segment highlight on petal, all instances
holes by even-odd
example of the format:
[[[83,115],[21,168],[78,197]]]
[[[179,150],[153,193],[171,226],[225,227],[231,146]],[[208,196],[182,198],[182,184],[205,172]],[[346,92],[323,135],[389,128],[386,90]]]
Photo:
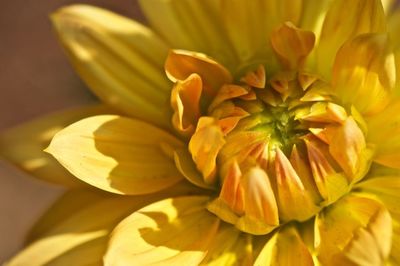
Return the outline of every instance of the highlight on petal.
[[[230,83],[232,82],[233,78],[230,72],[223,66],[214,60],[203,54],[199,53],[182,50],[171,50],[169,53],[165,63],[165,70],[169,79],[174,82],[186,80],[190,75],[194,73],[198,74],[203,82],[204,94],[209,97],[215,95],[223,84]]]
[[[225,143],[224,136],[222,131],[216,120],[212,117],[200,117],[196,130],[196,131],[191,138],[189,144],[189,150],[196,165],[198,170],[202,173],[204,180],[207,184],[213,184],[216,180],[217,168],[216,162],[218,153],[222,147]]]
[[[368,115],[374,114],[384,109],[388,103],[390,95],[393,91],[396,79],[395,64],[393,52],[391,51],[388,36],[384,34],[365,34],[357,37],[345,43],[340,49],[337,54],[333,68],[333,75],[332,80],[333,88],[343,103],[349,106],[353,105],[360,113]]]
[[[104,259],[105,265],[148,265],[152,264],[173,265],[198,265],[205,257],[217,234],[220,223],[219,219],[212,215],[205,209],[205,205],[209,198],[197,196],[189,196],[183,197],[171,198],[160,201],[143,208],[124,219],[113,231],[107,252]]]
[[[331,75],[331,69],[337,52],[344,42],[353,38],[358,35],[366,33],[383,33],[386,29],[386,20],[383,8],[380,0],[357,0],[351,1],[341,0],[331,1],[330,6],[325,18],[322,28],[319,45],[318,44],[316,52],[317,66],[316,68],[324,77],[329,78]]]
[[[162,130],[144,122],[119,116],[104,115],[87,118],[73,124],[56,134],[46,151],[50,153],[68,170],[76,177],[94,186],[107,191],[123,194],[144,194],[154,192],[170,186],[183,178],[175,166],[173,158],[173,151],[182,147],[182,143],[173,136]]]
[[[183,134],[187,135],[191,135],[194,131],[197,124],[197,121],[200,116],[200,100],[202,89],[202,81],[200,77],[196,74],[191,74],[186,80],[182,81],[177,81],[171,93],[171,105],[174,111],[172,121],[174,128]]]
[[[392,224],[390,215],[385,207],[379,202],[369,198],[355,195],[349,195],[329,207],[317,216],[315,232],[316,236],[315,243],[319,261],[325,265],[345,265],[349,264],[362,265],[383,265],[389,256],[392,237]]]
[[[122,196],[100,191],[96,189],[78,189],[69,191],[65,194],[40,218],[31,231],[28,237],[28,245],[18,254],[9,261],[7,265],[45,265],[49,264],[53,265],[103,265],[103,257],[106,251],[110,233],[117,224],[125,217],[138,209],[151,203],[167,197],[185,195],[189,195],[195,193],[199,193],[199,190],[185,182],[180,182],[172,188],[152,194],[136,196]]]
[[[289,225],[284,227],[274,234],[267,242],[264,247],[263,247],[254,264],[254,266],[273,266],[277,265],[282,266],[290,266],[294,265],[305,266],[310,266],[314,265],[312,257],[310,252],[305,244],[301,238],[299,233],[293,225]]]
[[[170,88],[169,84],[163,73],[163,64],[168,52],[168,46],[148,28],[133,21],[97,7],[85,5],[72,5],[58,10],[51,16],[53,24],[72,64],[85,82],[98,97],[115,108],[131,115],[153,123],[157,125],[168,126],[170,111],[168,103]]]
[[[103,105],[94,105],[90,106],[80,107],[54,113],[31,121],[0,133],[0,155],[7,160],[15,165],[22,170],[35,177],[52,183],[59,184],[69,187],[79,187],[86,185],[82,182],[75,178],[67,171],[53,158],[48,154],[43,151],[49,144],[54,135],[68,125],[86,117],[101,114],[112,114],[116,111]]]
[[[286,22],[281,26],[273,31],[271,35],[271,43],[273,48],[281,62],[286,68],[291,69],[298,69],[302,67],[307,56],[310,53],[314,46],[315,39],[315,35],[310,31],[303,30],[298,28],[290,22]]]

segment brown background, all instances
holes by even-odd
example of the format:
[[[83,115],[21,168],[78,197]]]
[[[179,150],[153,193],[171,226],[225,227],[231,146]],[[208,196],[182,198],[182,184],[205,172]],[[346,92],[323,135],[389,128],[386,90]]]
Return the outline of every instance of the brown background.
[[[76,106],[91,102],[95,99],[88,91],[70,67],[52,31],[48,16],[53,11],[62,6],[77,2],[94,4],[131,17],[142,18],[135,0],[95,0],[91,1],[51,0],[14,0],[2,2],[0,11],[0,130],[1,130],[49,112],[69,107]],[[33,222],[62,191],[60,188],[43,183],[20,172],[5,162],[0,161],[0,263],[14,254],[20,247],[25,234]]]

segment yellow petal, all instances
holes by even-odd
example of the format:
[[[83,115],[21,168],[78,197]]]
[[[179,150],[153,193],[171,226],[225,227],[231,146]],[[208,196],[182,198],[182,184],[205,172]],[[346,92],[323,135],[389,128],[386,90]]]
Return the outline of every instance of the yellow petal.
[[[181,182],[171,189],[148,195],[132,196],[122,196],[100,191],[96,189],[89,189],[71,190],[61,197],[36,224],[29,235],[29,245],[11,260],[10,265],[42,265],[46,264],[57,265],[102,265],[103,256],[106,250],[110,234],[112,230],[121,220],[134,211],[150,203],[170,196],[187,195],[198,193],[196,188],[186,183]]]
[[[171,105],[174,111],[172,122],[175,128],[176,129],[183,134],[188,135],[193,133],[197,124],[197,121],[200,116],[200,98],[202,90],[202,81],[200,77],[196,74],[191,74],[186,80],[182,81],[177,81],[171,93]]]
[[[294,219],[300,221],[305,221],[315,214],[316,214],[319,209],[315,203],[310,193],[308,193],[300,178],[283,152],[279,149],[276,150],[275,167],[277,187],[279,216],[283,220],[290,220]]]
[[[337,53],[333,69],[333,74],[332,81],[334,90],[338,95],[344,104],[350,105],[354,105],[359,112],[363,114],[372,114],[381,111],[388,103],[390,94],[394,88],[396,77],[394,56],[390,49],[387,35],[373,34],[366,35],[362,35],[344,44]]]
[[[386,28],[386,21],[384,11],[380,0],[355,0],[350,2],[345,0],[339,0],[335,1],[332,1],[328,12],[326,15],[323,25],[320,38],[320,42],[317,48],[316,54],[317,60],[317,70],[325,77],[329,78],[331,75],[331,67],[334,61],[335,55],[344,42],[360,34],[366,33],[385,32]]]
[[[183,178],[174,165],[173,154],[168,151],[180,148],[183,144],[173,136],[162,130],[144,122],[119,116],[103,115],[88,118],[73,124],[56,134],[47,150],[67,169],[76,177],[94,186],[110,192],[125,194],[144,194],[154,192],[170,186]]]
[[[171,50],[169,53],[165,63],[165,70],[169,79],[174,82],[186,80],[191,74],[195,73],[199,75],[203,82],[205,96],[215,96],[221,86],[227,83],[231,83],[233,78],[228,70],[223,66],[214,60],[204,54],[182,50]]]
[[[6,130],[0,134],[0,155],[7,160],[14,164],[21,169],[38,178],[46,181],[71,187],[84,186],[85,184],[76,179],[67,171],[52,157],[43,151],[49,144],[52,138],[55,134],[66,126],[83,118],[99,114],[111,114],[116,112],[112,109],[101,105],[95,105],[91,106],[83,107],[62,111],[39,118],[22,125]]]
[[[388,105],[382,112],[378,113],[373,116],[369,117],[366,122],[367,122],[369,131],[368,137],[368,141],[372,143],[376,146],[376,152],[374,156],[374,161],[375,161],[386,166],[400,168],[400,138],[399,134],[400,132],[399,119],[400,105],[400,101],[396,100]]]
[[[187,197],[170,198],[155,203],[139,210],[126,218],[114,229],[107,252],[104,259],[104,265],[198,265],[204,258],[218,230],[220,220],[208,212],[204,207],[209,197],[189,196]]]
[[[391,218],[388,212],[383,205],[376,201],[365,197],[351,196],[347,196],[328,208],[317,217],[316,224],[316,243],[318,258],[323,265],[383,265],[389,254],[392,235],[392,229]]]
[[[269,37],[273,29],[285,21],[292,21],[295,25],[299,21],[302,10],[302,1],[292,1],[288,0],[282,1],[271,1],[257,0],[244,2],[240,0],[221,0],[224,25],[231,43],[240,61],[243,65],[236,66],[237,70],[242,70],[247,62],[259,62],[270,67],[267,71],[272,71],[277,68],[269,40]],[[265,61],[260,62],[260,58]]]
[[[291,69],[297,69],[302,67],[305,59],[314,47],[315,37],[313,32],[304,30],[298,28],[290,22],[287,22],[272,32],[271,37],[271,43],[274,50],[277,54],[281,62],[286,68]]]
[[[170,110],[168,103],[170,85],[163,73],[163,63],[167,55],[168,49],[167,45],[148,28],[128,19],[99,8],[86,5],[74,5],[60,9],[52,15],[52,21],[61,41],[73,65],[82,78],[98,97],[112,106],[131,115],[154,123],[158,125],[168,126]]]
[[[241,232],[232,225],[225,224],[221,224],[220,228],[206,256],[200,265],[214,266],[218,266],[222,265],[227,266],[240,265],[244,265],[248,266],[252,265],[253,259],[252,244],[251,242],[252,236],[245,234]]]
[[[273,266],[277,265],[282,266],[290,266],[294,265],[305,266],[313,266],[313,260],[311,255],[308,249],[301,238],[296,228],[292,226],[286,226],[274,234],[268,241],[261,251],[254,264],[256,266]]]
[[[152,27],[161,36],[174,48],[197,51],[210,55],[231,66],[235,66],[236,59],[232,48],[227,39],[226,33],[222,25],[220,14],[224,12],[222,8],[219,0],[204,0],[200,1],[184,0],[140,0],[139,3],[149,22]]]
[[[217,122],[214,118],[210,117],[200,117],[196,130],[189,142],[189,150],[196,165],[198,169],[202,174],[205,182],[212,185],[216,180],[216,174],[217,168],[216,162],[217,156],[220,150],[225,142],[223,133]]]

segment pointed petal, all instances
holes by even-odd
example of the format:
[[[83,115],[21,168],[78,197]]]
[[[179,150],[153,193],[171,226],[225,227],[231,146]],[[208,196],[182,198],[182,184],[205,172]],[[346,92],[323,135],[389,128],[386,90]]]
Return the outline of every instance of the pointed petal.
[[[299,234],[296,228],[292,226],[287,226],[282,229],[273,235],[268,241],[261,251],[254,264],[256,266],[275,266],[273,265],[286,266],[296,265],[303,266],[310,266],[314,265],[312,257],[310,252],[304,243]]]
[[[310,53],[314,46],[315,39],[315,35],[310,31],[303,30],[298,28],[290,22],[287,22],[272,32],[271,39],[271,43],[273,48],[281,62],[286,68],[291,69],[297,69],[302,67],[306,57]]]
[[[189,142],[189,150],[196,165],[198,170],[202,173],[205,182],[209,184],[213,184],[216,180],[217,167],[216,162],[217,156],[220,150],[225,143],[224,135],[216,120],[212,117],[200,117],[196,130]]]
[[[277,182],[278,206],[280,219],[288,221],[294,219],[300,221],[305,221],[318,212],[319,210],[313,199],[311,194],[307,192],[300,178],[287,158],[279,148],[276,152],[275,164],[276,182]]]
[[[174,111],[172,122],[176,130],[180,132],[185,135],[191,135],[194,131],[197,124],[197,121],[200,116],[200,100],[202,89],[202,81],[200,77],[196,74],[191,74],[186,80],[182,81],[177,81],[171,93],[171,105]]]
[[[248,85],[253,87],[262,89],[265,88],[266,82],[266,77],[265,68],[263,65],[259,65],[257,69],[255,71],[251,71],[247,72],[245,76],[240,80],[243,82],[244,82]]]
[[[0,134],[0,155],[7,160],[14,164],[21,169],[38,178],[46,181],[70,187],[76,187],[85,186],[85,184],[76,179],[67,171],[53,158],[48,154],[43,151],[49,144],[52,138],[55,134],[66,126],[83,118],[99,114],[112,114],[116,112],[108,107],[101,105],[94,105],[66,110],[54,113],[31,121],[25,124],[6,130]]]
[[[326,15],[323,25],[320,38],[320,42],[317,48],[316,54],[317,60],[317,68],[324,77],[329,78],[331,75],[331,67],[334,61],[335,55],[344,42],[360,34],[366,33],[385,32],[386,28],[386,21],[384,11],[380,0],[355,0],[350,2],[345,0],[339,0],[335,1],[332,1],[328,12]],[[346,13],[342,11],[346,9]]]
[[[171,50],[169,53],[165,63],[165,70],[169,79],[174,82],[179,80],[182,81],[188,78],[191,74],[196,73],[201,77],[204,87],[204,93],[208,96],[215,96],[222,85],[232,82],[233,79],[229,71],[223,66],[214,60],[204,54],[182,50]]]
[[[389,97],[394,88],[396,77],[394,56],[389,47],[389,41],[387,36],[383,34],[366,34],[358,37],[346,43],[341,47],[336,56],[333,68],[333,75],[332,80],[333,88],[344,104],[350,105],[354,105],[359,112],[363,114],[373,114],[378,112],[385,108],[389,101]]]
[[[126,218],[114,229],[104,261],[105,265],[130,265],[134,264],[141,265],[178,265],[182,264],[189,265],[198,265],[204,258],[218,230],[220,220],[208,212],[204,207],[209,197],[189,196],[187,197],[169,198],[150,205],[134,213]]]
[[[47,150],[66,168],[78,178],[92,185],[107,191],[124,194],[144,194],[154,192],[170,186],[183,178],[175,167],[172,150],[182,147],[182,143],[176,138],[164,131],[142,121],[111,115],[104,115],[87,118],[71,125],[56,134]]]
[[[131,115],[159,125],[168,126],[169,118],[169,110],[168,101],[170,90],[170,85],[163,73],[163,63],[167,55],[168,49],[167,45],[149,29],[133,21],[97,7],[85,5],[73,5],[59,10],[52,15],[52,21],[61,42],[66,50],[71,62],[81,77],[98,97],[112,106]]]
[[[347,196],[328,208],[318,216],[316,221],[317,247],[318,259],[325,265],[345,265],[349,264],[362,265],[383,265],[389,254],[392,235],[392,229],[391,218],[385,207],[377,201],[365,197],[351,196]]]

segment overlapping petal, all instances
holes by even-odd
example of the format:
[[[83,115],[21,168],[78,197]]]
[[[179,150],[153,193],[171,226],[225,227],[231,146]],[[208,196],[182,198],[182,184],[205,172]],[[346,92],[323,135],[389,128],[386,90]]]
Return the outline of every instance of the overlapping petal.
[[[133,21],[97,7],[85,5],[73,5],[59,10],[51,16],[55,28],[71,62],[81,77],[96,95],[105,102],[118,109],[131,115],[165,127],[169,126],[169,86],[168,81],[163,74],[163,65],[169,46],[148,28]]]
[[[168,133],[156,127],[141,121],[113,115],[104,115],[87,118],[73,124],[56,134],[47,150],[67,169],[78,178],[94,186],[111,192],[125,194],[144,194],[154,192],[169,187],[183,178],[175,166],[173,155],[174,150],[182,147],[183,143]]]

